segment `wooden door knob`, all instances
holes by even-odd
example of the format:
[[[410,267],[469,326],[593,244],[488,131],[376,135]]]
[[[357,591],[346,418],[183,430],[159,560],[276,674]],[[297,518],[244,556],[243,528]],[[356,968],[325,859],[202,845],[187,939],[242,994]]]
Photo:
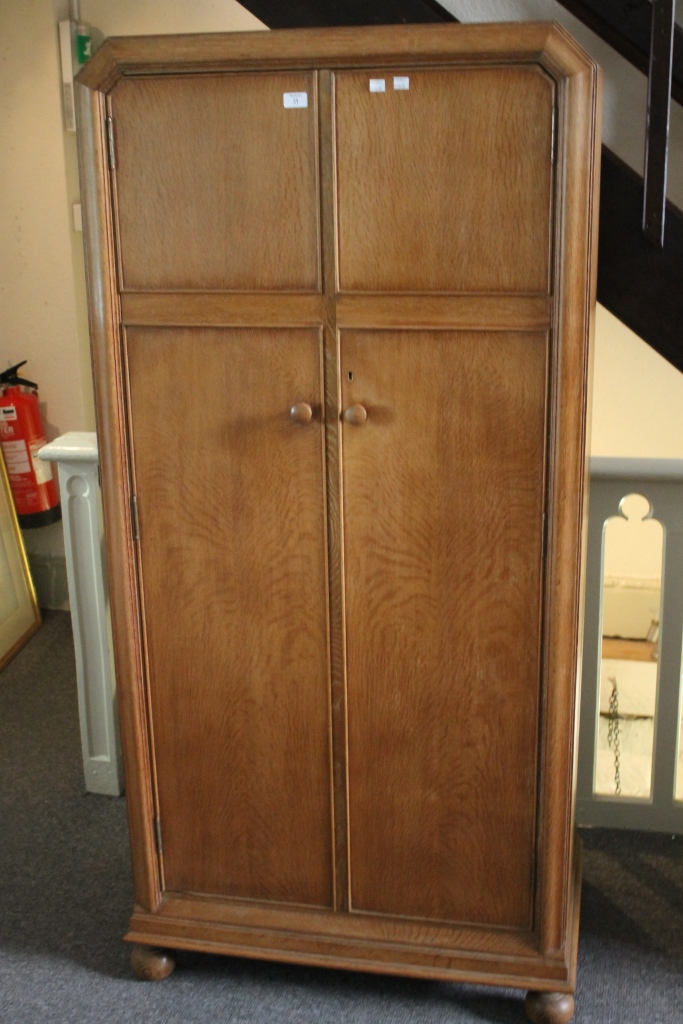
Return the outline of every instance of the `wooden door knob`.
[[[308,423],[312,420],[313,414],[312,406],[307,403],[303,402],[292,405],[290,412],[291,419],[295,422],[304,424]]]
[[[360,404],[354,404],[346,409],[344,413],[344,418],[347,423],[355,425],[361,425],[366,422],[368,415],[366,408]]]

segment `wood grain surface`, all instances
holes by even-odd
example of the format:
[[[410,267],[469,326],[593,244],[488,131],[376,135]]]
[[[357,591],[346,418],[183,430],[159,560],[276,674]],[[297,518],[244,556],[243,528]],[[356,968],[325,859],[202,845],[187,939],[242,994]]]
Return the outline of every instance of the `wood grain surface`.
[[[438,327],[465,330],[548,330],[551,320],[551,298],[544,296],[520,294],[438,294],[354,293],[335,296],[334,248],[327,259],[332,261],[331,280],[325,284],[325,294],[273,292],[124,292],[121,296],[121,319],[125,325],[154,326],[316,326],[331,319],[341,327],[381,327],[429,328]]]
[[[160,292],[124,292],[121,296],[121,316],[123,324],[134,326],[153,326],[298,327],[319,326],[323,320],[323,296],[318,294],[275,292]]]
[[[552,322],[549,297],[513,293],[503,294],[441,294],[409,293],[405,294],[362,292],[340,294],[336,301],[337,322],[340,327],[429,329],[434,328],[446,328],[454,330],[508,330],[512,331],[547,330]]]
[[[657,643],[641,640],[625,639],[618,637],[602,637],[602,658],[630,660],[650,662],[657,660]]]
[[[568,1024],[574,1013],[575,1004],[574,997],[569,993],[554,993],[529,991],[525,1000],[524,1006],[527,1017],[533,1024]]]
[[[137,902],[127,939],[140,943],[561,992],[574,988],[577,926],[571,796],[588,347],[592,303],[598,78],[595,65],[557,25],[429,26],[109,40],[80,75],[95,99],[81,100],[90,304],[98,393],[98,411]],[[108,168],[104,116],[113,115],[116,167]],[[308,92],[306,109],[285,110],[284,91]],[[139,498],[139,541],[128,509],[131,492]],[[369,93],[369,77],[385,78],[385,93]],[[155,853],[154,818],[159,815],[162,850]],[[409,78],[409,89],[394,89],[393,75]]]
[[[570,926],[574,877],[574,794],[576,774],[576,706],[581,666],[579,654],[585,576],[588,476],[589,423],[596,288],[600,149],[601,89],[599,68],[592,62],[566,80],[558,98],[558,158],[554,238],[553,362],[548,437],[547,587],[544,611],[543,722],[540,743],[540,788],[538,836],[537,913],[541,951],[551,953],[565,947]],[[577,43],[573,43],[576,61],[586,60]]]
[[[361,402],[369,414],[364,425],[344,425],[344,491],[350,779],[351,903],[353,909],[448,920],[526,927],[531,925],[538,722],[547,345],[544,334],[393,333],[342,332],[343,406]]]
[[[322,197],[322,238],[325,411],[326,483],[329,595],[328,607],[330,648],[331,732],[334,827],[335,910],[347,911],[349,898],[348,834],[348,797],[346,674],[343,579],[344,574],[341,502],[341,444],[339,358],[338,333],[336,319],[336,231],[335,214],[332,73],[326,69],[319,73],[320,154]]]
[[[106,92],[123,77],[135,75],[249,70],[278,67],[310,68],[391,66],[409,60],[411,64],[508,64],[533,63],[550,68],[558,81],[586,71],[588,56],[578,48],[570,34],[558,24],[545,22],[518,22],[513,24],[402,25],[259,32],[197,34],[137,37],[114,37],[107,40],[79,73],[78,81],[90,88]]]
[[[175,953],[167,949],[144,945],[134,945],[131,951],[130,961],[132,969],[139,979],[146,981],[159,981],[164,980],[172,974],[176,965]]]
[[[260,74],[141,79],[119,83],[111,96],[116,150],[116,182],[123,287],[127,289],[318,290],[319,268],[315,76],[311,74]],[[284,109],[284,92],[306,92],[310,101],[306,109]]]
[[[135,908],[126,941],[286,961],[476,984],[485,982],[546,991],[571,991],[575,990],[581,866],[581,844],[575,846],[573,901],[566,954],[540,955],[536,935],[522,930],[464,926],[459,928],[436,923],[369,914],[345,914],[319,908],[306,908],[166,893],[154,915]]]
[[[551,184],[551,128],[554,91],[552,80],[537,68],[453,69],[418,71],[398,67],[376,75],[371,71],[337,73],[335,78],[339,237],[339,280],[341,290],[480,292],[512,291],[547,292],[549,284]],[[409,89],[395,90],[393,76],[408,78]],[[370,79],[385,82],[385,92],[370,92]]]
[[[99,462],[105,529],[113,642],[116,668],[117,700],[125,772],[135,903],[148,910],[155,910],[160,900],[161,881],[159,863],[154,844],[154,792],[140,624],[140,600],[135,549],[130,513],[130,463],[124,395],[125,377],[121,361],[119,298],[117,290],[115,236],[106,137],[106,98],[79,85],[75,86],[78,130],[79,166],[83,207],[83,230],[90,337],[97,418]]]
[[[135,329],[127,335],[135,481],[139,512],[150,697],[158,781],[165,883],[171,889],[328,905],[332,898],[328,664],[323,479],[321,347],[319,331]],[[293,423],[289,408],[302,400],[316,412],[310,424]]]

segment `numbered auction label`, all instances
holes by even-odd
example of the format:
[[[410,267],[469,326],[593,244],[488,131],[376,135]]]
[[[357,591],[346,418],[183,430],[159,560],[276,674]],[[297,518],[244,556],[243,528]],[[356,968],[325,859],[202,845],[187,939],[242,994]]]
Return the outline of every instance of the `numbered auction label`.
[[[385,84],[385,79],[369,79],[369,92],[385,92],[386,85]]]
[[[307,92],[285,92],[283,95],[283,106],[288,109],[295,108],[308,108],[308,96]]]

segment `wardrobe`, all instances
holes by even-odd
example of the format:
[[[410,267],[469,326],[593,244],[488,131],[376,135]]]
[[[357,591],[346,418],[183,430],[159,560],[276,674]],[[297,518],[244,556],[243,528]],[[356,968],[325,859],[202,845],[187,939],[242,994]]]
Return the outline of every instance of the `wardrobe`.
[[[156,979],[170,974],[178,948],[528,989],[526,1008],[531,1021],[567,1022],[573,1013],[580,850],[573,837],[574,746],[585,500],[586,414],[594,292],[599,70],[557,24],[433,25],[110,39],[78,76],[79,131],[90,316],[116,663],[136,896],[129,932],[136,973]]]

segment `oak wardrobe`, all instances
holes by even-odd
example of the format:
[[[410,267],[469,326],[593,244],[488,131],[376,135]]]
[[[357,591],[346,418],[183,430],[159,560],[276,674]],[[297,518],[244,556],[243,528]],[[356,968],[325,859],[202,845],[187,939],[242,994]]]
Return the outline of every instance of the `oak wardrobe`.
[[[526,988],[529,1018],[558,1024],[571,1018],[575,977],[579,854],[573,835],[573,775],[590,327],[593,307],[599,69],[558,25],[415,26],[110,39],[80,73],[78,104],[90,312],[116,660],[136,895],[129,933],[137,973],[156,978],[170,973],[176,948]]]

